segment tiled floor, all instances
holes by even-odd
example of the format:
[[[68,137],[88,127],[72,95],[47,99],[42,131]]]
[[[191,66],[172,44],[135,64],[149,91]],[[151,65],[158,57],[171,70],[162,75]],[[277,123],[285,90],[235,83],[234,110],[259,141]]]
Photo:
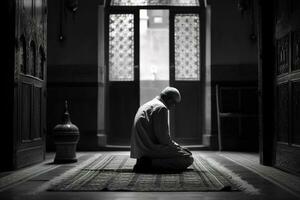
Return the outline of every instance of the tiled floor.
[[[211,161],[219,163],[223,167],[227,169],[240,178],[259,190],[259,194],[251,194],[242,191],[240,192],[106,192],[53,192],[45,191],[44,186],[56,177],[73,168],[79,165],[96,154],[104,153],[115,154],[128,154],[128,151],[120,152],[81,152],[77,154],[79,159],[78,163],[60,165],[52,164],[54,154],[48,154],[46,161],[40,164],[10,173],[0,174],[0,200],[19,200],[30,200],[51,199],[58,200],[62,199],[81,200],[85,199],[90,200],[104,200],[108,199],[117,200],[153,199],[157,200],[164,199],[180,200],[187,199],[215,200],[220,199],[240,200],[241,199],[280,200],[291,200],[300,199],[300,177],[294,176],[276,169],[260,165],[258,162],[258,155],[245,153],[200,151],[202,152],[193,151],[194,154],[199,153]]]

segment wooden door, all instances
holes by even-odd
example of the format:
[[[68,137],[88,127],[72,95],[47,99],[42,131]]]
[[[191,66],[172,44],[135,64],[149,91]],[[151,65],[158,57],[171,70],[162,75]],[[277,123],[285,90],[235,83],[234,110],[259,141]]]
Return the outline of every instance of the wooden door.
[[[119,145],[129,145],[130,142],[131,130],[135,114],[139,106],[139,66],[138,68],[139,60],[139,15],[138,11],[129,11],[124,13],[121,9],[115,12],[107,9],[106,18],[106,59],[107,73],[106,110],[106,127],[108,138],[108,144]]]
[[[15,117],[14,128],[14,149],[13,160],[14,164],[13,168],[18,168],[32,164],[41,161],[45,158],[45,132],[46,112],[45,108],[46,102],[46,46],[47,18],[47,0],[16,0],[16,25],[15,36],[16,40],[15,57],[15,100],[14,111]]]
[[[276,0],[275,25],[275,34],[276,60],[275,59],[276,67],[276,81],[275,79],[276,87],[276,121],[275,126],[276,130],[275,149],[275,166],[294,173],[300,174],[300,104],[300,2],[297,0]]]
[[[181,144],[198,145],[202,144],[202,128],[203,96],[204,92],[203,87],[204,73],[203,75],[204,53],[201,47],[205,37],[203,29],[204,31],[204,16],[199,7],[198,12],[182,11],[171,10],[170,13],[170,86],[175,87],[180,91],[182,98],[181,103],[176,106],[175,110],[171,111],[170,116],[170,122],[172,138]]]

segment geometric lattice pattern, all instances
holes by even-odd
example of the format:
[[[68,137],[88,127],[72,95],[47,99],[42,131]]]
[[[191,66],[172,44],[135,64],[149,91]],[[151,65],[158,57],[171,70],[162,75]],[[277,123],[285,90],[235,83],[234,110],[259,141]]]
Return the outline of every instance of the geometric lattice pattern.
[[[198,0],[111,0],[111,6],[150,6],[199,6],[199,4]]]
[[[110,14],[109,25],[109,81],[133,81],[134,79],[134,14]]]
[[[175,20],[174,24],[175,32],[175,80],[185,80],[189,81],[200,80],[200,24],[199,15],[193,14],[175,14]]]

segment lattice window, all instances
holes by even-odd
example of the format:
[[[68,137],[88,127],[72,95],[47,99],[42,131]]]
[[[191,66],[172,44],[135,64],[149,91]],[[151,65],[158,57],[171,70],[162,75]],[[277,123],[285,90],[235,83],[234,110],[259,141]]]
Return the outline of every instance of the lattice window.
[[[111,14],[109,21],[109,81],[133,81],[134,79],[134,14]]]
[[[199,16],[195,14],[179,14],[175,16],[175,76],[175,80],[186,80],[191,81],[200,80],[200,41],[199,43],[200,35],[199,29],[200,27],[200,23]]]

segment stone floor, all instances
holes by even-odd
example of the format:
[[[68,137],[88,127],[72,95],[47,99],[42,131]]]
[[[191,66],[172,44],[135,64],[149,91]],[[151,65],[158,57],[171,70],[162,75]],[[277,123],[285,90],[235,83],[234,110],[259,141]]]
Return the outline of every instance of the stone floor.
[[[42,163],[36,165],[12,172],[0,173],[0,200],[37,200],[44,199],[48,200],[52,199],[57,200],[63,199],[78,200],[104,200],[108,199],[115,200],[130,200],[141,199],[150,200],[170,199],[174,200],[193,199],[212,200],[223,199],[238,200],[242,199],[279,200],[291,200],[300,199],[300,177],[292,175],[277,169],[270,167],[259,165],[257,154],[230,152],[194,151],[193,153],[199,153],[204,155],[208,158],[217,162],[232,172],[238,177],[250,184],[259,191],[259,194],[253,194],[242,191],[240,192],[111,192],[107,191],[91,192],[53,192],[45,191],[44,186],[56,177],[73,168],[79,165],[96,154],[129,154],[128,151],[116,152],[104,152],[81,152],[77,153],[78,159],[78,163],[66,164],[52,164],[54,153],[48,153],[46,160]]]

